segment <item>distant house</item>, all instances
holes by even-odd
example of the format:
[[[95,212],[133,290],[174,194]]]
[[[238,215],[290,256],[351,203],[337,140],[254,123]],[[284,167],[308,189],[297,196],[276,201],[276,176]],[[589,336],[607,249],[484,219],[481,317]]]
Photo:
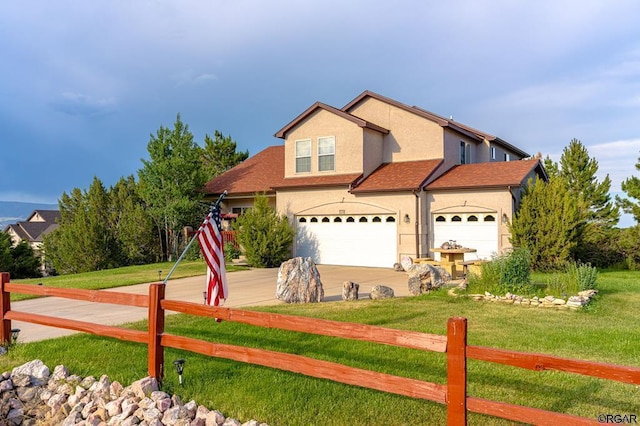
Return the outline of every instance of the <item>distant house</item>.
[[[255,192],[264,192],[278,212],[287,215],[298,231],[292,253],[297,256],[310,256],[319,264],[389,267],[406,255],[416,257],[439,256],[432,250],[451,240],[477,251],[464,256],[468,259],[487,258],[511,248],[508,225],[520,202],[521,190],[530,177],[548,178],[541,163],[519,148],[498,137],[417,107],[404,104],[366,90],[341,109],[317,102],[274,134],[284,143],[269,147],[207,183],[205,191],[212,200],[225,190],[229,193],[223,202],[223,213],[238,214],[252,206]]]
[[[57,228],[60,215],[59,210],[34,210],[26,221],[8,225],[3,230],[10,235],[14,247],[23,241],[27,241],[37,255],[42,256],[42,264],[41,269],[45,273],[45,265],[43,253],[43,237]]]

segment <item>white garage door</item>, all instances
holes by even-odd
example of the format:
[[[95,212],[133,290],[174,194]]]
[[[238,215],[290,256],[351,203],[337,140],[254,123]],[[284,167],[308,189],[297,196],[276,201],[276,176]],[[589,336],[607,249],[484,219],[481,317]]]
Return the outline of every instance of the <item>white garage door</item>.
[[[377,267],[392,267],[397,260],[397,226],[395,216],[388,215],[319,216],[297,216],[296,256],[305,257],[310,257],[318,264]]]
[[[482,259],[489,259],[498,252],[498,238],[497,213],[475,213],[453,214],[435,214],[433,220],[434,248],[440,247],[445,241],[454,240],[458,244],[464,247],[473,248],[477,250],[475,253],[465,253],[465,260]]]

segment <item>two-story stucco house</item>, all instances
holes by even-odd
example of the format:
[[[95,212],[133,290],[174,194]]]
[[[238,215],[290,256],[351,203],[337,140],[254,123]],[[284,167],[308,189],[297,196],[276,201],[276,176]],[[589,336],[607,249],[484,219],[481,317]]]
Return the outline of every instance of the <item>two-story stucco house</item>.
[[[274,134],[285,142],[281,145],[269,147],[207,183],[206,192],[212,199],[225,190],[229,192],[222,207],[227,213],[236,214],[251,206],[255,192],[266,192],[276,210],[288,216],[297,229],[293,256],[310,256],[319,264],[390,267],[404,255],[415,257],[438,256],[431,251],[450,239],[477,251],[466,255],[467,259],[488,258],[510,247],[508,224],[520,200],[521,188],[531,176],[547,177],[538,159],[526,159],[529,154],[499,138],[419,108],[409,106],[366,90],[341,109],[317,102]]]

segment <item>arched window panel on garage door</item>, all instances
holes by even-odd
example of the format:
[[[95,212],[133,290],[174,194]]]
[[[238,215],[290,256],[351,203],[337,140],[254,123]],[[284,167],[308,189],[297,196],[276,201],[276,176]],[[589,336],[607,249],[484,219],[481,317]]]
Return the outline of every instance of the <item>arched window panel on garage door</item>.
[[[436,213],[432,215],[433,242],[432,243],[434,248],[440,247],[445,242],[452,240],[464,247],[472,248],[478,250],[474,253],[465,253],[465,260],[483,259],[488,259],[497,253],[499,240],[498,225],[495,219],[497,213],[481,212],[458,212]],[[434,253],[435,258],[439,258],[438,254]]]
[[[309,219],[305,222],[297,221],[295,256],[310,257],[318,264],[359,266],[380,267],[390,268],[397,261],[397,223],[394,215],[375,214],[349,215],[314,215],[315,222]]]

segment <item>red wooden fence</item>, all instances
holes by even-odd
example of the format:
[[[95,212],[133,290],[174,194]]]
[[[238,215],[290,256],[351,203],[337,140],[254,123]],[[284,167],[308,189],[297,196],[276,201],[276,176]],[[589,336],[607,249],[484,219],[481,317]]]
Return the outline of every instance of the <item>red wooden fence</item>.
[[[449,318],[445,336],[366,325],[217,307],[165,299],[165,284],[150,284],[148,296],[114,292],[73,289],[58,289],[32,285],[10,283],[9,273],[0,273],[0,315],[2,319],[0,330],[0,342],[9,342],[11,338],[11,321],[16,320],[63,328],[147,344],[148,348],[148,374],[161,380],[163,376],[164,348],[171,347],[210,356],[270,367],[334,381],[446,404],[448,425],[466,425],[468,411],[490,415],[510,420],[543,425],[600,425],[596,420],[479,398],[467,395],[467,359],[475,359],[538,371],[547,370],[558,370],[633,384],[640,385],[640,369],[636,368],[562,358],[548,355],[527,353],[467,345],[467,320],[463,318]],[[238,322],[256,326],[345,338],[401,347],[447,353],[447,385],[438,384],[366,370],[297,355],[211,342],[164,333],[165,310]],[[17,293],[59,297],[103,303],[148,307],[148,332],[11,310],[10,293]]]

